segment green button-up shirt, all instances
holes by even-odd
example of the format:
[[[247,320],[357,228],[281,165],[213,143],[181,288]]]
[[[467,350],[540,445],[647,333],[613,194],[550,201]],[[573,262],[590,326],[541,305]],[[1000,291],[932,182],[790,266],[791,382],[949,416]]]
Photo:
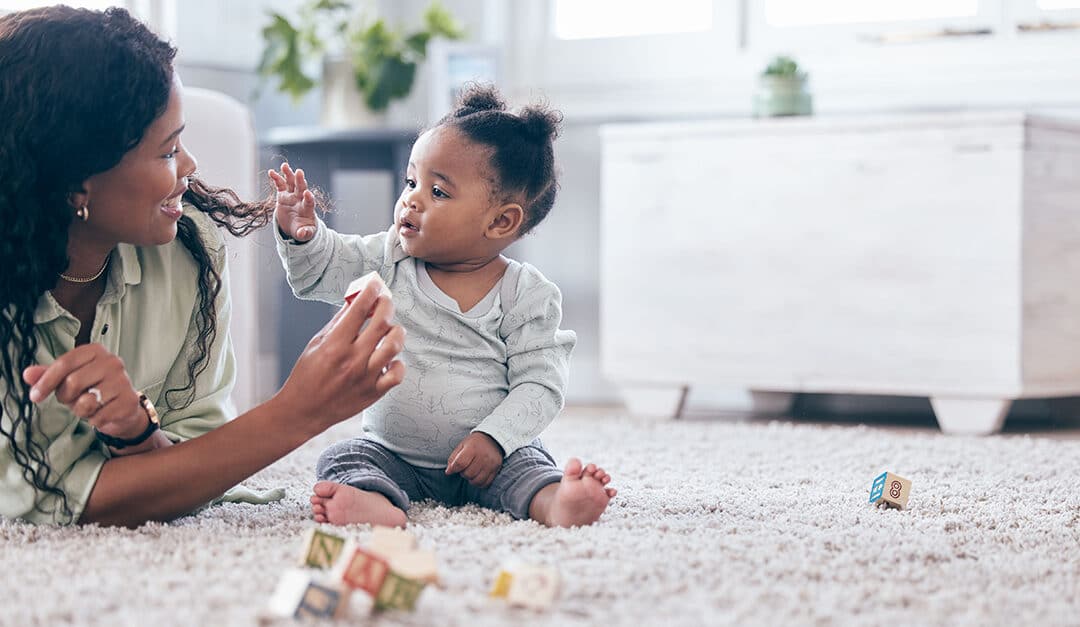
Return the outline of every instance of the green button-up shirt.
[[[188,385],[188,362],[197,345],[196,309],[198,302],[198,266],[179,239],[163,246],[142,247],[120,244],[112,254],[106,288],[96,308],[91,339],[122,358],[134,388],[145,393],[158,409],[164,434],[175,442],[202,435],[236,415],[229,396],[235,379],[235,363],[229,333],[231,305],[223,239],[211,220],[199,211],[190,208],[184,213],[195,221],[223,284],[217,300],[217,336],[210,348],[208,365],[196,380],[194,401],[182,409],[171,410],[164,391]],[[51,471],[48,482],[63,489],[76,519],[81,515],[102,467],[111,453],[97,440],[90,425],[74,416],[70,409],[51,396],[37,406],[35,438],[45,451]],[[23,469],[15,463],[8,438],[0,436],[0,516],[38,523],[67,522],[58,497],[38,490],[23,477]],[[35,362],[46,365],[73,348],[81,323],[47,292],[40,297],[34,316],[39,346]],[[7,406],[2,419],[5,431],[11,432],[11,406]],[[178,405],[188,392],[169,394],[167,399]],[[5,384],[0,379],[0,399],[6,396]]]

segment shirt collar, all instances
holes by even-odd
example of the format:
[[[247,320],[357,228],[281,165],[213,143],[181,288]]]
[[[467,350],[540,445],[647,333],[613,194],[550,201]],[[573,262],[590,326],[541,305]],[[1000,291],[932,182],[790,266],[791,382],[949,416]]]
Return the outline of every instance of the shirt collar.
[[[99,304],[111,304],[119,301],[125,295],[127,286],[141,284],[142,272],[137,249],[133,245],[121,243],[112,253],[111,258],[112,267],[109,268],[106,288]],[[46,291],[39,299],[34,314],[34,325],[47,323],[64,316],[72,316],[55,299],[50,291]]]

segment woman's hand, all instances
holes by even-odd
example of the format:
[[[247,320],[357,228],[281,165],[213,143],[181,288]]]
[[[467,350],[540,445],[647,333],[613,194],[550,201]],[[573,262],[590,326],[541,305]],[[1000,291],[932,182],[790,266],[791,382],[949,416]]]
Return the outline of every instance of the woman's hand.
[[[84,420],[104,434],[130,440],[143,433],[149,424],[147,414],[140,404],[138,392],[134,390],[122,360],[99,344],[83,344],[61,356],[49,366],[33,365],[23,371],[23,381],[32,386],[29,399],[38,404],[54,392],[58,401],[70,408],[74,415]]]
[[[317,224],[314,213],[315,203],[314,195],[308,188],[303,170],[299,169],[294,172],[287,162],[281,164],[280,173],[272,169],[268,171],[268,176],[277,190],[275,212],[278,227],[286,236],[302,242],[310,240],[316,234]]]
[[[393,305],[388,297],[379,297],[379,286],[372,281],[353,301],[342,308],[310,341],[275,399],[287,407],[289,413],[298,419],[309,420],[313,429],[312,436],[347,418],[354,416],[372,404],[403,379],[405,366],[394,358],[404,349],[405,329],[391,323]]]

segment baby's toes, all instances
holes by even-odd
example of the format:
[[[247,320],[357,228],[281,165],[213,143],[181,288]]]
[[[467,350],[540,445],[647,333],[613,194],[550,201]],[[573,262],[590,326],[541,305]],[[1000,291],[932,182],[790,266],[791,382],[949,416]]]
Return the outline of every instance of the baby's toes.
[[[314,517],[315,522],[320,523],[327,523],[328,521],[327,517],[324,515],[315,514]]]
[[[589,475],[594,475],[597,470],[597,466],[593,463],[589,463],[584,470],[584,474]]]
[[[326,512],[326,507],[321,503],[319,504],[313,504],[312,507],[313,514],[317,516],[321,515],[325,516]]]
[[[617,493],[617,489],[613,488],[605,488],[606,493],[609,498],[613,498]]]

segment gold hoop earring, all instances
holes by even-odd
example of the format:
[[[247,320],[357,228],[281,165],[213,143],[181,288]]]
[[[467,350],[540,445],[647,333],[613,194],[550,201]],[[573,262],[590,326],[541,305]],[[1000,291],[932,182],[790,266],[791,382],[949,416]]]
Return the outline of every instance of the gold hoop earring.
[[[74,214],[84,222],[88,221],[90,213],[88,205],[84,204]]]

